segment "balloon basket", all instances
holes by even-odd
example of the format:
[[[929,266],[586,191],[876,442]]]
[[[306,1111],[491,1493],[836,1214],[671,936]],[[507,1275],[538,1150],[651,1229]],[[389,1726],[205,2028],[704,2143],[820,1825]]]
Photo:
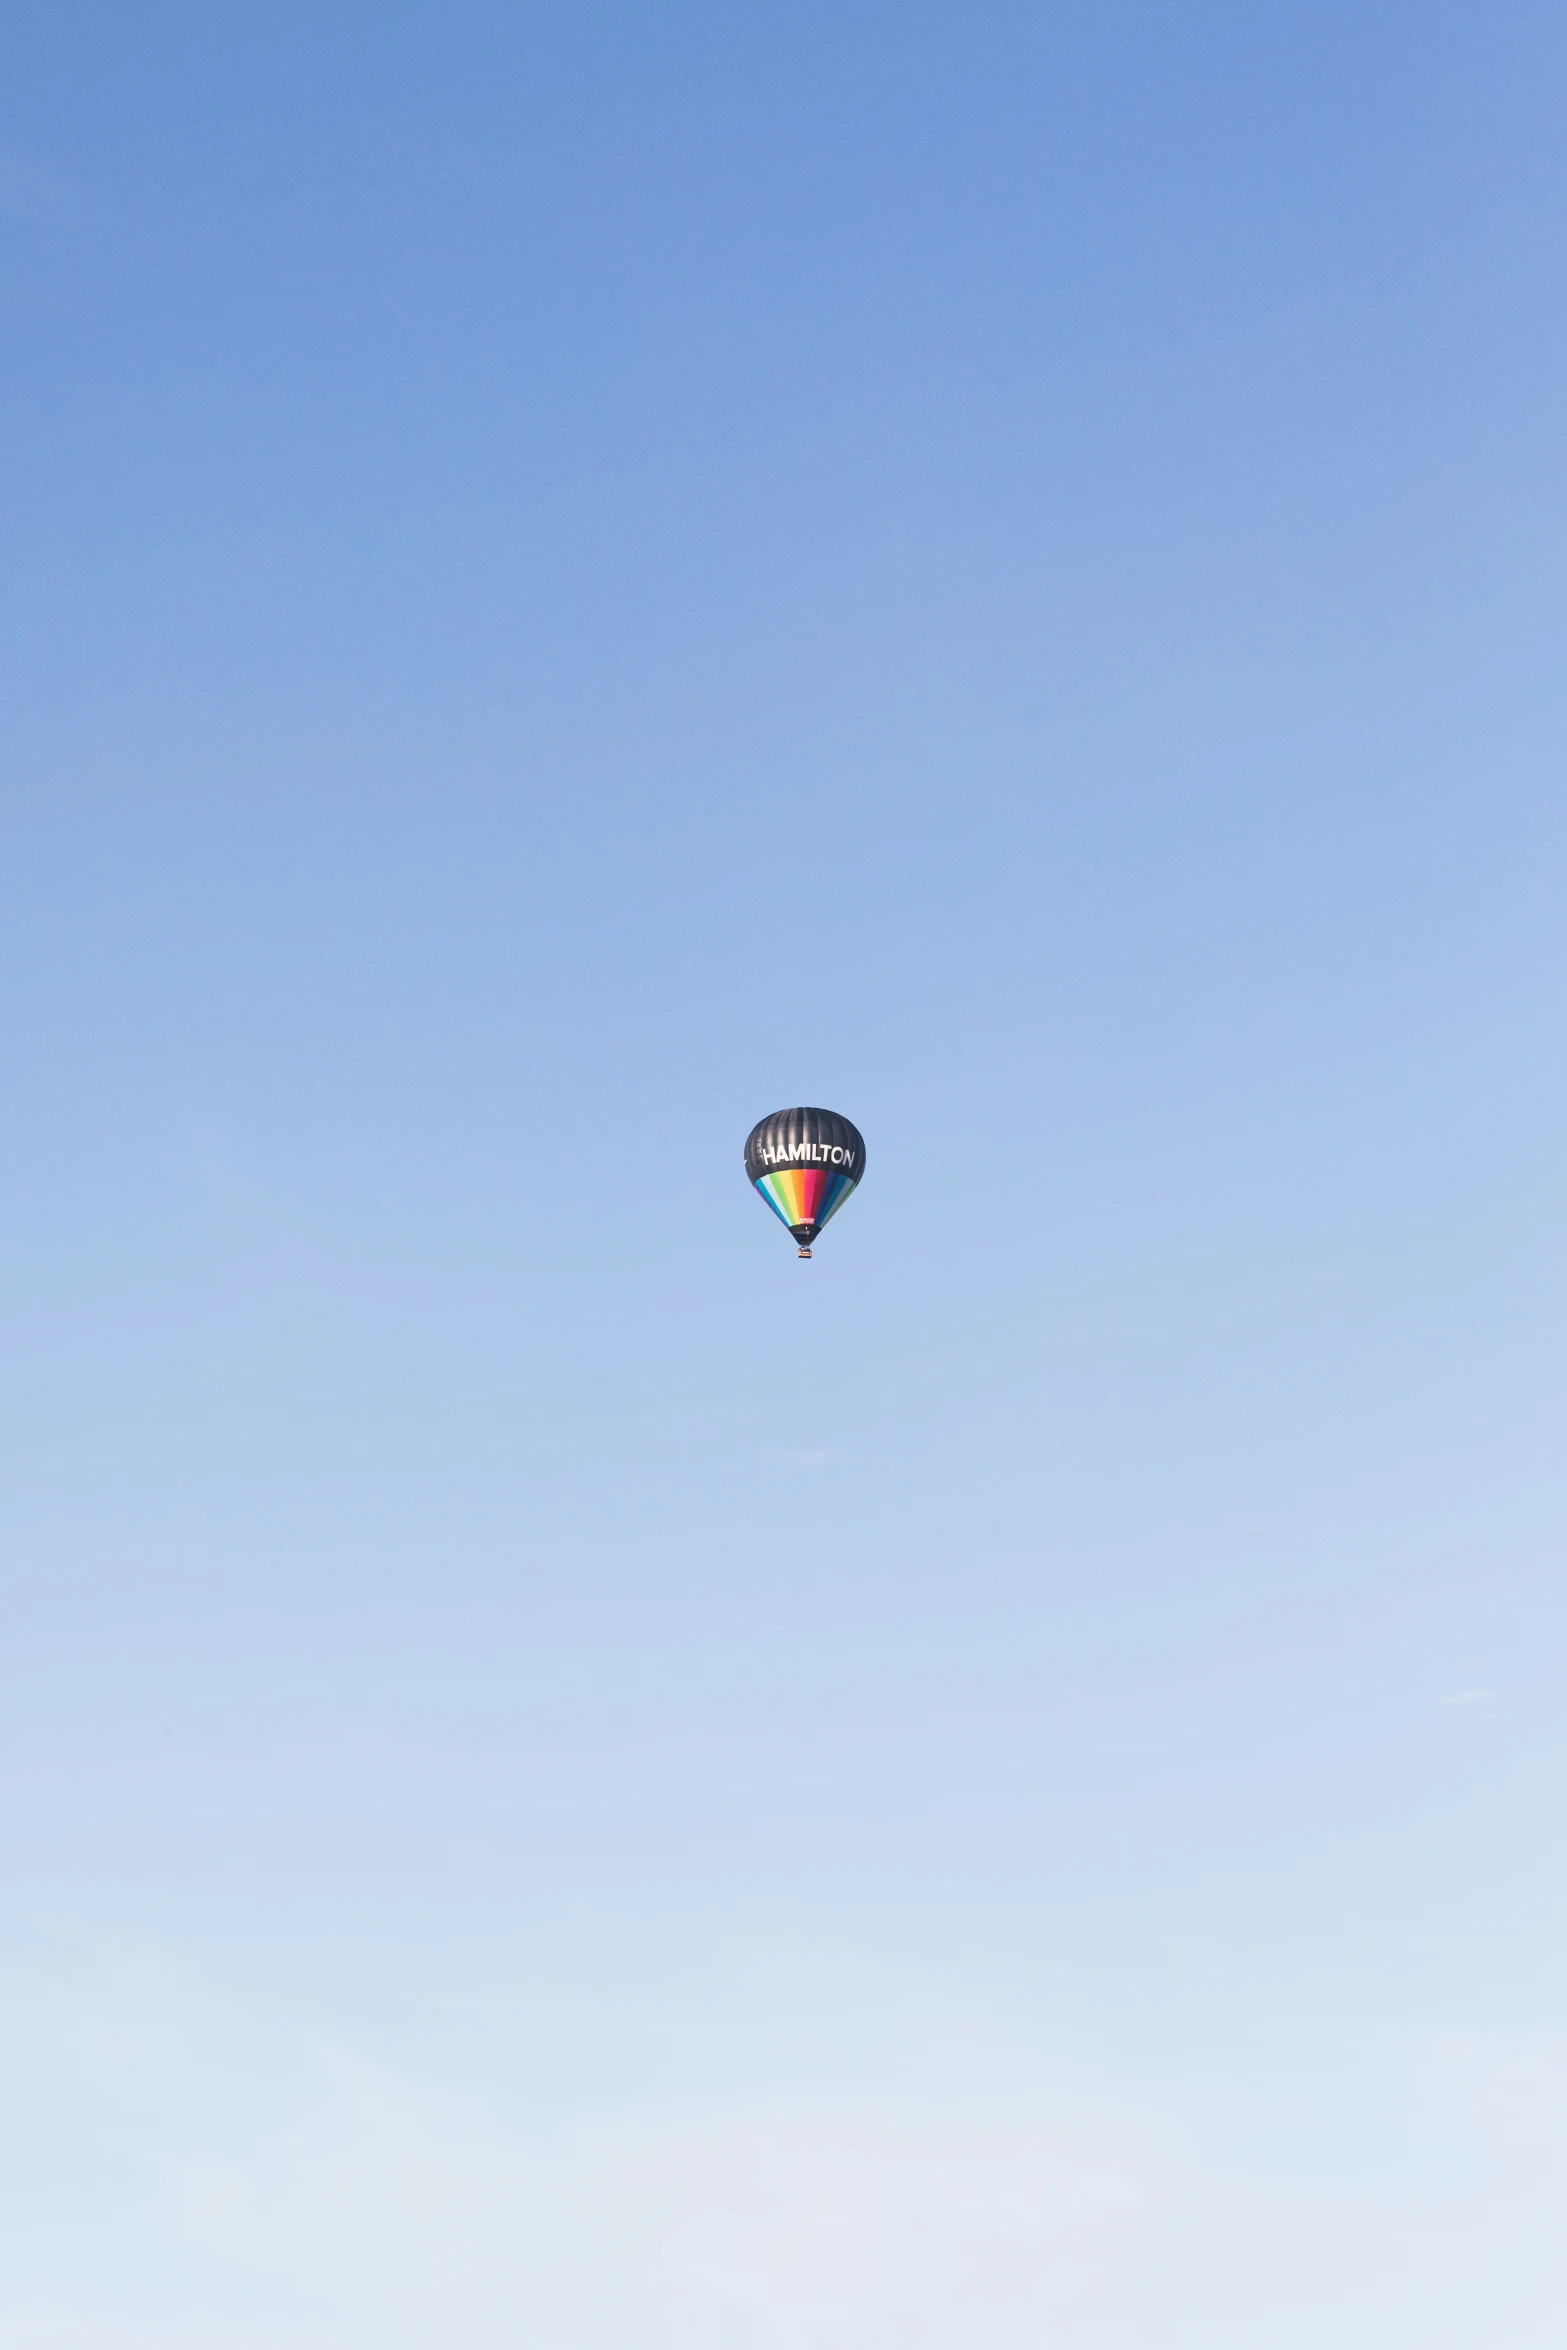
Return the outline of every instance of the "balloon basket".
[[[800,1259],[809,1260],[812,1254],[811,1249],[807,1246],[803,1246],[798,1249],[798,1255]]]

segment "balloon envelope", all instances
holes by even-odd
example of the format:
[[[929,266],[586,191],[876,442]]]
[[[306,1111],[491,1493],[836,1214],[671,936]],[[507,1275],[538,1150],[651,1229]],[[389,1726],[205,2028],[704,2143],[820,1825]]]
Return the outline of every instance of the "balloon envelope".
[[[838,1114],[818,1108],[796,1107],[772,1114],[754,1127],[745,1145],[744,1159],[748,1178],[798,1242],[803,1253],[808,1251],[814,1238],[854,1191],[865,1170],[865,1144],[856,1126]]]

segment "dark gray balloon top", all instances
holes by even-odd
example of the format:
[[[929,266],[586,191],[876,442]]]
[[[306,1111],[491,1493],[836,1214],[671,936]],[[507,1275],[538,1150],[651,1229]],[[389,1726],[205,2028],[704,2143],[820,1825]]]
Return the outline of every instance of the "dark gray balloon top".
[[[744,1154],[745,1171],[753,1184],[762,1176],[783,1167],[827,1167],[857,1184],[864,1174],[865,1140],[850,1120],[830,1111],[809,1106],[784,1109],[758,1122],[747,1139]]]

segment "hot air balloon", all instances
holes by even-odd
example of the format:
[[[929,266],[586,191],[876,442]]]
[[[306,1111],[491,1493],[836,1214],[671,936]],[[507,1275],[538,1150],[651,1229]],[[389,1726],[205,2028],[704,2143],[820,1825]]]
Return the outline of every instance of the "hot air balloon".
[[[796,1239],[800,1258],[810,1259],[813,1239],[853,1192],[865,1172],[865,1144],[857,1128],[848,1119],[820,1108],[790,1108],[765,1117],[753,1129],[745,1144],[744,1161],[748,1178]]]

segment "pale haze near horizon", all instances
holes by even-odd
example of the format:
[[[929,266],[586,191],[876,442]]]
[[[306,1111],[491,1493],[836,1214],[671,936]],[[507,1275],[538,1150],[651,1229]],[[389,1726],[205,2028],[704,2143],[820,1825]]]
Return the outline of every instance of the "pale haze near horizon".
[[[553,8],[70,6],[8,10],[0,122],[5,394],[0,1815],[2,2350],[622,2350],[1319,2350],[1554,2350],[1567,2335],[1567,1930],[1561,1850],[1567,1132],[1562,1113],[1567,397],[1567,27],[1546,8]],[[866,1133],[868,1176],[804,1268],[740,1170],[753,1120],[794,1101],[840,1109]]]

